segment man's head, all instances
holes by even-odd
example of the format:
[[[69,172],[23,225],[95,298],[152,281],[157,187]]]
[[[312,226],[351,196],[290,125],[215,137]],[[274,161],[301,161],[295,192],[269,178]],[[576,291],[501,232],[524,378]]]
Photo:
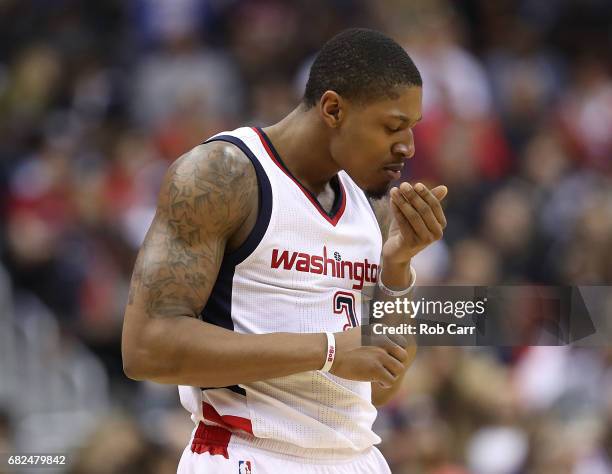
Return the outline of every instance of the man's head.
[[[307,109],[316,108],[329,133],[329,148],[332,159],[343,169],[367,192],[377,198],[385,193],[390,182],[400,175],[389,170],[399,170],[403,160],[414,155],[414,144],[411,129],[421,117],[422,81],[418,70],[404,49],[393,40],[378,32],[366,29],[348,29],[337,35],[324,45],[312,65],[303,100]]]

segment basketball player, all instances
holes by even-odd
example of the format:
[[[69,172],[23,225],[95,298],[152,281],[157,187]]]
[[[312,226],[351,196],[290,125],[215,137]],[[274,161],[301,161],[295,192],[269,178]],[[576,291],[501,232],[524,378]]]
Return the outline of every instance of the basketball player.
[[[354,29],[340,33],[323,46],[312,67],[302,103],[280,122],[264,129],[246,127],[216,135],[177,160],[170,168],[163,183],[157,211],[136,262],[125,317],[122,345],[124,369],[129,378],[179,385],[181,400],[196,425],[178,466],[178,473],[251,473],[255,474],[304,473],[389,473],[388,465],[375,446],[381,439],[371,430],[377,407],[394,395],[415,355],[415,346],[381,337],[375,345],[361,346],[358,324],[361,313],[358,294],[365,285],[374,284],[385,295],[402,295],[415,283],[410,258],[441,236],[446,223],[439,201],[447,194],[444,185],[431,190],[420,184],[388,188],[399,176],[405,160],[414,154],[412,129],[421,118],[422,82],[418,70],[404,50],[392,40],[374,30]],[[388,193],[391,224],[384,246],[378,222],[366,195],[378,199]]]

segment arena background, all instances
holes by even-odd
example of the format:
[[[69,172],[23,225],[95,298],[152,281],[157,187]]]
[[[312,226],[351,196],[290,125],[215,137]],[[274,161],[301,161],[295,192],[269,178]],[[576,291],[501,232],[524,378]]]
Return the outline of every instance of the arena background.
[[[123,374],[120,351],[122,317],[135,254],[153,214],[161,177],[170,162],[212,134],[244,124],[271,125],[298,102],[312,57],[320,45],[343,27],[367,26],[383,30],[405,46],[423,73],[425,98],[423,121],[415,130],[417,152],[406,171],[406,178],[449,186],[446,210],[449,224],[443,240],[415,259],[420,284],[612,284],[612,1],[606,0],[323,1],[149,0],[87,2],[72,0],[1,0],[0,9],[0,452],[63,452],[72,454],[71,474],[173,473],[193,424],[179,405],[176,387],[129,381]],[[422,348],[399,397],[381,411],[375,429],[385,438],[381,448],[396,474],[552,474],[600,474],[612,472],[612,350],[557,347],[487,348]]]

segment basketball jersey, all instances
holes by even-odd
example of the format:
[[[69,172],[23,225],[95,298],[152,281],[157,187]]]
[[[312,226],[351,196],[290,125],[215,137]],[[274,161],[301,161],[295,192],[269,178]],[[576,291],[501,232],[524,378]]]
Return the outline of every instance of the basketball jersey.
[[[329,214],[321,207],[315,197],[292,176],[262,129],[245,127],[217,135],[206,141],[224,141],[234,144],[249,158],[255,168],[259,187],[259,212],[254,228],[241,247],[225,255],[215,284],[201,316],[203,321],[241,333],[256,334],[279,332],[304,333],[339,332],[358,325],[361,317],[360,295],[363,288],[377,281],[382,238],[374,213],[364,193],[343,170],[332,181],[336,194],[334,205]],[[371,428],[377,413],[371,402],[371,386],[369,382],[351,381],[316,370],[283,377],[219,388],[179,387],[181,402],[197,424],[192,449],[213,452],[207,437],[226,444],[230,438],[282,453],[312,458],[340,458],[353,455],[381,441]]]

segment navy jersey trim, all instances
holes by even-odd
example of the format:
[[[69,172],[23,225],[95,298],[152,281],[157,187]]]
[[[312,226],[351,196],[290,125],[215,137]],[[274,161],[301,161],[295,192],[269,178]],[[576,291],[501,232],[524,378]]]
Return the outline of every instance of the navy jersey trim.
[[[279,167],[302,191],[315,207],[321,215],[327,219],[331,224],[335,226],[344,212],[346,205],[346,194],[339,176],[335,175],[330,181],[330,185],[334,191],[334,201],[331,210],[328,212],[322,207],[316,196],[299,181],[291,172],[287,167],[267,135],[260,127],[254,127],[254,129],[259,136],[272,159]]]
[[[243,244],[239,247],[231,252],[227,252],[224,258],[224,264],[226,260],[234,266],[245,260],[257,247],[261,241],[266,231],[270,221],[272,210],[272,191],[270,182],[266,173],[259,161],[244,142],[238,138],[230,135],[219,135],[208,140],[203,143],[209,143],[215,141],[223,141],[231,143],[240,149],[249,159],[254,166],[258,182],[259,204],[258,215],[254,226],[251,232]]]
[[[234,331],[234,325],[231,315],[232,285],[236,266],[247,258],[257,247],[263,238],[270,222],[272,211],[272,190],[270,182],[261,164],[244,142],[236,137],[229,135],[220,135],[203,142],[223,141],[231,143],[240,149],[249,159],[254,167],[258,183],[258,193],[259,197],[258,214],[254,227],[243,244],[236,249],[224,255],[216,280],[208,300],[200,314],[200,319],[205,322]],[[200,387],[204,390],[216,388],[225,388],[242,395],[246,395],[245,390],[237,385],[225,387]]]
[[[232,385],[234,386],[218,387],[201,387],[201,390],[206,391],[206,390],[225,389],[229,390],[240,395],[246,396],[246,390],[238,385]]]

